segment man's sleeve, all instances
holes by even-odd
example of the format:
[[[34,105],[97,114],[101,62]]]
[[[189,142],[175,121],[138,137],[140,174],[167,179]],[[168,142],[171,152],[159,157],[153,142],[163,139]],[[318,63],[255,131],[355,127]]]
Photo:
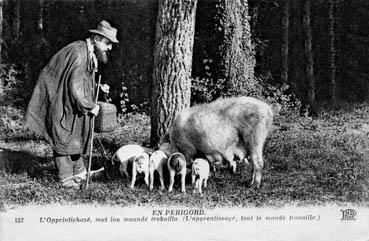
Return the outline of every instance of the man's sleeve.
[[[92,98],[93,88],[94,88],[92,82],[86,75],[85,68],[86,63],[81,56],[76,56],[71,66],[70,78],[69,79],[68,84],[71,102],[72,105],[79,113],[84,114],[88,112],[95,107],[95,103],[94,103]]]

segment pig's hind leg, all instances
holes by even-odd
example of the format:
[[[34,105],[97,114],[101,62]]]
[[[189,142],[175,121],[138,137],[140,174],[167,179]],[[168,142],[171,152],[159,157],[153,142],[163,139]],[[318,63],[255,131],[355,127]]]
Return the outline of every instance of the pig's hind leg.
[[[267,131],[264,127],[263,125],[259,124],[255,129],[254,134],[253,132],[252,137],[250,143],[251,158],[253,165],[253,177],[250,186],[254,185],[257,187],[255,188],[260,188],[262,175],[262,171],[264,166],[263,153],[263,147],[265,140],[267,136]]]

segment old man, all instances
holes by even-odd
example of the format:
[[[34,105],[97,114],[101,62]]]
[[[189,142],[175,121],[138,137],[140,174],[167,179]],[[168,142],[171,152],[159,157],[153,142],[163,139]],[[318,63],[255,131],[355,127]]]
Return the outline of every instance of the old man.
[[[86,169],[81,155],[87,153],[88,149],[88,144],[91,138],[91,117],[98,114],[99,110],[99,106],[94,103],[94,99],[96,90],[95,74],[98,68],[98,63],[107,63],[108,59],[107,53],[112,49],[112,43],[118,43],[117,36],[117,29],[111,26],[107,21],[103,20],[98,25],[96,29],[88,30],[91,34],[90,37],[83,41],[76,41],[66,46],[56,53],[40,74],[27,109],[25,118],[26,124],[30,130],[34,131],[46,139],[53,149],[54,159],[58,168],[58,174],[61,186],[69,188],[79,188],[80,181],[86,178]],[[103,85],[100,89],[105,92],[109,91],[109,86]]]

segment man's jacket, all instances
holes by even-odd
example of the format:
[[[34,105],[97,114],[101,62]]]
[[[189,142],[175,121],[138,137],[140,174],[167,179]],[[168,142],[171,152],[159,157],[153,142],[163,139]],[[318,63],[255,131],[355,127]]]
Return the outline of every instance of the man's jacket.
[[[76,41],[66,46],[56,53],[46,67],[42,70],[40,74],[28,106],[25,118],[26,124],[30,130],[34,131],[45,138],[51,145],[54,151],[63,155],[82,154],[87,152],[90,135],[91,116],[87,113],[95,106],[94,101],[95,85],[94,74],[90,67],[92,57],[90,55],[85,41]]]

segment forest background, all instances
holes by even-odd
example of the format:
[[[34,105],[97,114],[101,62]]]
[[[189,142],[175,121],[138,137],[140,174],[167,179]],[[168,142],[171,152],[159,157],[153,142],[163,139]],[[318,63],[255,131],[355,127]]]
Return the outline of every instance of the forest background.
[[[129,0],[117,1],[113,0],[59,1],[13,0],[3,2],[2,46],[1,53],[1,76],[0,91],[3,102],[10,101],[16,105],[24,107],[28,100],[40,70],[59,49],[71,42],[88,36],[87,30],[94,28],[99,20],[106,19],[118,28],[118,38],[121,43],[116,45],[111,57],[111,63],[101,69],[104,82],[112,86],[111,98],[121,112],[125,112],[139,109],[148,111],[152,88],[153,57],[157,11],[157,0]],[[369,4],[365,1],[342,1],[311,1],[310,11],[311,41],[313,61],[314,102],[330,102],[333,94],[336,101],[359,102],[366,101],[369,95],[368,74],[368,54],[369,28],[367,20],[369,16]],[[289,23],[288,79],[283,77],[283,21],[285,1],[248,0],[253,51],[255,55],[255,77],[265,90],[264,95],[278,96],[281,92],[294,95],[304,102],[310,87],[305,72],[306,61],[302,53],[304,48],[303,7],[304,1],[293,1],[289,7]],[[222,26],[221,1],[213,0],[199,0],[196,12],[195,37],[193,51],[191,103],[208,102],[222,95],[222,78],[219,68],[223,36],[226,26]],[[332,57],[334,62],[335,79],[332,86]],[[332,33],[334,48],[332,56]],[[291,87],[286,92],[286,87],[283,83]]]

